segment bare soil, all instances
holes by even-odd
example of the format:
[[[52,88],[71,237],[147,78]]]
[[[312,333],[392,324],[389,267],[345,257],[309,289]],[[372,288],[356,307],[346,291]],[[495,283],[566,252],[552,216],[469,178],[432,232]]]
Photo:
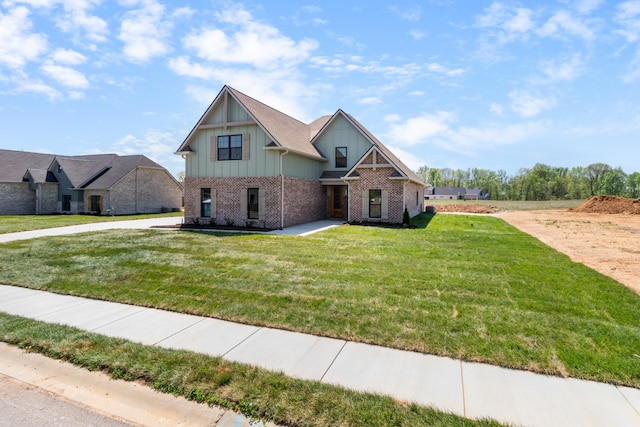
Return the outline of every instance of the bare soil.
[[[531,235],[555,249],[567,255],[575,262],[581,263],[601,273],[610,277],[640,294],[640,215],[632,213],[605,213],[609,212],[633,212],[624,203],[640,206],[639,199],[626,201],[601,199],[600,202],[589,199],[580,207],[570,210],[513,211],[495,214],[522,231]]]

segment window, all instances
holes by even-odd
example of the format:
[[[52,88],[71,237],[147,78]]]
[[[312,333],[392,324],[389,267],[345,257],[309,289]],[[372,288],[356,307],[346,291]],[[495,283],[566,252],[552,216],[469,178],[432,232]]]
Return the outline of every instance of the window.
[[[247,191],[247,219],[259,219],[259,188],[248,188]]]
[[[338,168],[343,168],[347,167],[347,147],[336,147],[335,152],[335,167]]]
[[[225,136],[218,136],[217,141],[217,160],[242,160],[242,135],[229,135]]]
[[[382,212],[381,208],[382,202],[382,194],[381,190],[369,190],[369,218],[382,218]]]
[[[70,211],[71,209],[71,196],[69,195],[62,195],[62,211]]]
[[[201,217],[211,217],[211,189],[209,188],[202,188],[201,191]]]

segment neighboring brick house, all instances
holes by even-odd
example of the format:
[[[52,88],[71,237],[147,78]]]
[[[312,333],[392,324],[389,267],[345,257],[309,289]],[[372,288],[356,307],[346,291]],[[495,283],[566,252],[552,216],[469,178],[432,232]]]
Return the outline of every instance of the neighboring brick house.
[[[424,191],[424,200],[485,200],[490,198],[489,193],[485,193],[481,188],[475,187],[470,188],[460,187],[427,187]]]
[[[185,222],[199,222],[270,228],[281,228],[321,219],[336,218],[351,222],[378,222],[401,223],[405,206],[413,217],[422,211],[424,182],[353,117],[341,110],[330,116],[324,116],[309,124],[305,124],[228,86],[224,86],[177,150],[185,159]]]
[[[143,155],[121,156],[110,154],[75,156],[63,156],[7,150],[0,150],[0,215],[68,213],[128,214],[161,212],[163,210],[177,210],[182,206],[182,185],[164,168]]]

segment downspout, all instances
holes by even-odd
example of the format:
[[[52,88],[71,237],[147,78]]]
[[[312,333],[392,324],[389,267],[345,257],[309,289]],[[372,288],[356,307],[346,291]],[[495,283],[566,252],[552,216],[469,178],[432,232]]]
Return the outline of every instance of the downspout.
[[[406,186],[408,182],[409,181],[404,181],[403,184],[403,204],[405,205],[403,208],[402,212],[404,212],[404,208],[407,207],[406,192]]]
[[[346,182],[347,186],[347,207],[348,211],[347,220],[348,223],[351,223],[351,195],[350,182],[348,181]]]
[[[280,154],[280,161],[279,168],[280,166],[281,188],[281,214],[280,229],[284,229],[284,209],[285,205],[284,186],[283,160],[283,157],[289,153],[289,149]]]

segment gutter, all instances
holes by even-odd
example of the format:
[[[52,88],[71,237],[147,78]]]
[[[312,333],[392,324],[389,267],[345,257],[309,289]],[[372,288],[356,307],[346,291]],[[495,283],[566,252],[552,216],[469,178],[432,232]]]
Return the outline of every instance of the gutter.
[[[284,184],[283,161],[283,157],[289,153],[289,150],[286,150],[280,153],[280,155],[279,159],[280,159],[279,165],[280,169],[281,185],[281,210],[280,229],[284,229],[284,209],[285,205],[284,190]]]

